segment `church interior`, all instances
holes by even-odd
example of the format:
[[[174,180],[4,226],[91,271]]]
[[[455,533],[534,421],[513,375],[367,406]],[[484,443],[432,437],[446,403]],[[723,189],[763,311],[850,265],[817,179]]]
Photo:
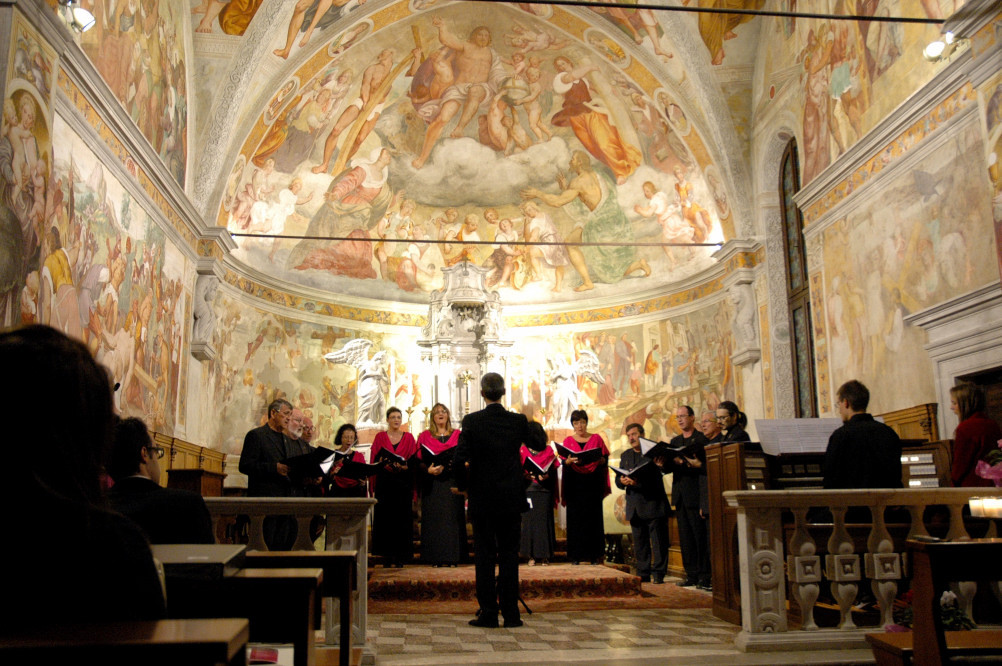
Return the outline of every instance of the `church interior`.
[[[354,422],[365,445],[384,427],[384,410],[395,405],[411,433],[425,430],[433,403],[447,404],[455,419],[482,407],[475,389],[483,372],[499,372],[506,380],[505,406],[537,420],[557,442],[570,432],[570,410],[584,409],[616,459],[628,447],[624,426],[637,421],[654,441],[678,435],[675,407],[689,404],[697,415],[732,400],[747,414],[753,442],[756,419],[837,418],[836,388],[854,378],[871,389],[870,413],[893,415],[919,409],[943,440],[957,427],[948,390],[960,379],[984,386],[994,418],[1002,418],[1002,14],[992,0],[662,0],[655,2],[489,2],[482,0],[189,0],[18,0],[0,3],[0,30],[5,35],[0,210],[4,216],[0,266],[1,328],[44,323],[84,342],[117,383],[115,409],[144,420],[160,441],[186,442],[193,462],[239,456],[245,432],[264,423],[269,402],[284,397],[316,423],[315,442],[330,442],[341,425]],[[606,533],[628,533],[613,493],[604,506]],[[74,10],[87,9],[94,23],[82,27]]]

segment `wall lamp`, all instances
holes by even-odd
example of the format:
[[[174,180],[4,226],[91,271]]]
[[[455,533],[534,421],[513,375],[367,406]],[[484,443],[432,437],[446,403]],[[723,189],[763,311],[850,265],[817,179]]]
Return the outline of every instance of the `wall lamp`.
[[[62,17],[65,23],[76,32],[81,33],[86,31],[93,27],[95,23],[95,16],[89,11],[79,6],[78,0],[58,0],[61,10]]]
[[[930,62],[936,62],[948,58],[955,50],[959,42],[955,37],[954,33],[947,31],[942,34],[940,39],[930,42],[923,50],[923,57]]]

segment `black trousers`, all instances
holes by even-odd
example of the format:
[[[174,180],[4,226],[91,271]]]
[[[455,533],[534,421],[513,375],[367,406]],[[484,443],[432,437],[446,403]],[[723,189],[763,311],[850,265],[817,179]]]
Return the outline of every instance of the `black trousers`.
[[[703,584],[711,584],[711,571],[707,523],[706,519],[701,517],[698,506],[694,507],[681,506],[676,508],[676,514],[679,532],[679,543],[681,551],[684,569],[689,580]]]
[[[518,599],[519,595],[518,553],[521,529],[521,513],[494,514],[487,512],[478,512],[470,516],[473,529],[475,574],[477,599],[483,616],[496,616],[499,611],[506,620],[519,619]],[[497,583],[495,579],[495,564],[498,568]]]
[[[667,568],[670,540],[666,516],[650,519],[644,519],[634,515],[630,522],[631,527],[638,575],[645,577],[653,575],[664,576]]]

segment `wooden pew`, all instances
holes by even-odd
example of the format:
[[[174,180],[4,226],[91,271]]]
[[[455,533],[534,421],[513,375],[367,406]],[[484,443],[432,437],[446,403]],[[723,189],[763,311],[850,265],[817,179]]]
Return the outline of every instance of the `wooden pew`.
[[[137,664],[160,666],[183,664],[187,666],[245,666],[249,628],[247,619],[229,618],[94,623],[51,626],[0,638],[0,662],[6,666],[87,663],[98,663],[114,666],[133,666]]]
[[[166,577],[167,616],[178,619],[206,617],[243,617],[250,621],[250,641],[257,642],[294,644],[296,666],[312,666],[315,660],[314,633],[319,621],[319,592],[323,579],[323,570],[317,567],[297,568],[248,568],[246,547],[223,544],[196,545],[157,545],[153,547],[154,556],[163,563]]]
[[[1002,560],[1002,539],[974,539],[966,541],[929,542],[913,540],[907,542],[912,564],[913,624],[911,633],[885,633],[867,634],[866,639],[871,645],[877,664],[914,664],[921,666],[943,664],[952,656],[1002,655],[1002,630],[944,631],[939,610],[941,594],[948,582],[958,580],[996,580],[999,576],[999,564]]]
[[[316,596],[323,579],[323,570],[318,568],[284,568],[278,569],[246,568],[223,580],[220,588],[221,614],[249,618],[251,639],[255,642],[292,643],[295,651],[294,666],[315,666],[315,654]]]
[[[346,666],[350,663],[351,655],[352,613],[352,595],[357,586],[357,551],[248,551],[246,555],[245,563],[247,567],[262,568],[281,568],[285,567],[306,568],[320,568],[323,572],[323,582],[320,589],[320,596],[339,599],[340,632],[339,637],[339,663]],[[319,609],[317,609],[317,629],[320,621]]]

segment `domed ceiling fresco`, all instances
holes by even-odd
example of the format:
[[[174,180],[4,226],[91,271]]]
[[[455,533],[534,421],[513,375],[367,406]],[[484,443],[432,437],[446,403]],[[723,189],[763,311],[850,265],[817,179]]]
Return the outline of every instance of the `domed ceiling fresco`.
[[[289,289],[302,287],[379,300],[419,304],[442,285],[441,269],[465,260],[489,268],[488,282],[507,304],[549,304],[593,298],[629,301],[700,273],[715,263],[710,254],[735,233],[735,193],[746,192],[740,145],[727,108],[703,110],[708,97],[696,76],[726,55],[712,34],[737,36],[722,14],[708,20],[672,13],[673,24],[687,41],[703,36],[702,63],[685,63],[694,50],[679,51],[654,11],[470,2],[370,2],[362,3],[312,2],[317,13],[293,11],[287,30],[271,30],[262,64],[241,106],[243,119],[233,132],[226,185],[218,187],[216,221],[237,237],[234,258]],[[232,11],[204,17],[198,29],[240,34]],[[710,132],[706,113],[715,114]]]

